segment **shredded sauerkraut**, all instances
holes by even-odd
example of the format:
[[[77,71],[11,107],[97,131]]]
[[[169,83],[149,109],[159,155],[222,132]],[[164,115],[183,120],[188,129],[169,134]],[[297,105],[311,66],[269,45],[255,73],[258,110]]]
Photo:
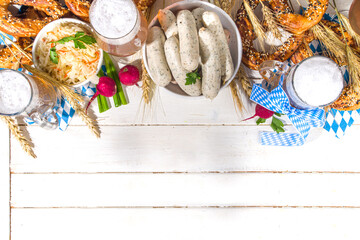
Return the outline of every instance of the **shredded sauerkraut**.
[[[91,44],[90,45],[86,44],[86,49],[75,48],[73,40],[62,44],[54,44],[53,42],[57,41],[65,37],[73,36],[78,32],[84,32],[88,35],[93,35],[78,24],[72,23],[63,23],[56,26],[52,31],[48,32],[42,37],[36,50],[37,60],[41,69],[57,79],[68,84],[73,85],[80,83],[95,75],[100,58],[100,51],[97,43]],[[58,64],[56,64],[50,60],[50,49],[55,46],[58,57]]]

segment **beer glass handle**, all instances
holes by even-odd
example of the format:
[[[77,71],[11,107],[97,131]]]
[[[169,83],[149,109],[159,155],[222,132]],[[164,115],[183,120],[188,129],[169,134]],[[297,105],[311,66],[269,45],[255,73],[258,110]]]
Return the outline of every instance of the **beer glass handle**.
[[[49,108],[46,112],[42,113],[38,112],[35,112],[30,115],[29,115],[31,119],[41,127],[45,128],[46,129],[57,129],[58,127],[58,120],[56,116],[55,110],[51,108]]]
[[[279,61],[273,60],[267,60],[262,63],[259,67],[259,72],[264,79],[265,80],[270,84],[273,86],[277,86],[279,82],[281,74],[287,73],[290,68],[287,64]]]

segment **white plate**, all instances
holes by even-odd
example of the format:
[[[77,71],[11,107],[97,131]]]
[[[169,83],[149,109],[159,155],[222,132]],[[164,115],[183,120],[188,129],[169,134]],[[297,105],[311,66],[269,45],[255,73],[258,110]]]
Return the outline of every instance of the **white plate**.
[[[199,7],[203,8],[207,11],[211,11],[216,13],[219,17],[224,28],[230,31],[230,41],[229,46],[234,65],[234,73],[230,79],[221,87],[220,91],[229,85],[230,83],[235,77],[239,69],[241,63],[242,53],[242,45],[241,38],[239,32],[235,23],[228,14],[218,7],[212,4],[207,2],[197,1],[192,2],[190,1],[180,1],[182,2],[177,2],[165,8],[171,10],[175,15],[178,11],[187,9],[191,11],[192,10]],[[177,84],[169,83],[165,88],[175,94],[182,96],[191,97],[184,92]],[[146,43],[142,49],[144,64],[151,78],[150,69],[148,65],[146,51]],[[160,26],[157,16],[149,23],[149,29],[153,26]]]
[[[53,29],[54,29],[55,25],[63,23],[75,23],[80,25],[87,30],[92,33],[93,31],[90,25],[80,20],[71,18],[62,18],[49,23],[43,28],[41,30],[37,35],[34,41],[33,45],[32,54],[33,62],[36,68],[40,69],[39,64],[36,57],[36,50],[38,46],[38,42],[42,39],[42,36]],[[99,48],[100,52],[99,60],[100,58],[100,60],[98,64],[96,73],[93,76],[86,80],[78,84],[74,85],[71,86],[73,87],[78,87],[83,85],[93,80],[97,79],[97,74],[101,68],[103,60],[103,53],[102,49]]]

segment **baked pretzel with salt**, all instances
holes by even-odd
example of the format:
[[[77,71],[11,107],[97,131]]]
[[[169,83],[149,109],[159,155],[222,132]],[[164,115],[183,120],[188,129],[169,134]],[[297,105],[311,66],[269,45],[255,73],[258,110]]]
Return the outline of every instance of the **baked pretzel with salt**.
[[[40,30],[47,24],[55,19],[59,18],[66,14],[68,11],[60,5],[60,3],[54,0],[0,0],[0,30],[15,37],[35,37]],[[15,17],[8,9],[9,6],[14,4],[34,7],[37,10],[45,13],[48,17],[40,19],[24,18]]]
[[[241,36],[243,47],[243,55],[242,60],[243,64],[249,68],[257,71],[261,63],[267,60],[273,60],[284,61],[290,58],[295,51],[302,42],[303,34],[293,35],[286,40],[283,45],[277,47],[274,53],[269,53],[261,52],[255,49],[253,45],[253,41],[257,38],[252,24],[246,12],[244,4],[243,3],[241,7],[238,11],[236,19],[236,23]],[[252,10],[254,10],[260,2],[259,0],[248,1]],[[275,8],[271,5],[272,10],[276,12],[279,7]]]
[[[276,16],[279,23],[288,31],[295,34],[299,34],[304,32],[308,30],[320,22],[327,9],[329,0],[310,0],[307,8],[300,14],[293,13],[286,0],[269,0],[270,8],[276,12]]]
[[[302,15],[292,13],[292,11],[286,0],[268,0],[270,7],[276,14],[279,24],[284,27],[288,31],[294,34],[286,40],[282,45],[276,48],[274,53],[271,54],[257,51],[253,46],[253,42],[257,37],[253,27],[245,9],[244,3],[238,11],[236,22],[243,42],[243,55],[242,62],[251,69],[258,70],[260,64],[267,60],[273,60],[284,61],[290,58],[303,42],[303,38],[306,36],[305,32],[320,21],[327,8],[328,0],[310,0],[309,5]],[[262,0],[252,0],[248,3],[253,11]]]

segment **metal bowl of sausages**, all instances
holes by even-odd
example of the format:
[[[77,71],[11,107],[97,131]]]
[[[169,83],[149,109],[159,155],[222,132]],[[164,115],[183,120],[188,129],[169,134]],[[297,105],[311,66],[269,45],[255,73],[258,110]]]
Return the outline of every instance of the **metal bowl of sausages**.
[[[150,22],[147,41],[142,50],[145,67],[153,81],[159,86],[164,88],[175,94],[186,97],[205,97],[212,100],[216,97],[221,90],[228,86],[235,77],[240,67],[242,55],[242,45],[240,35],[234,22],[229,15],[221,9],[210,3],[199,1],[182,1],[173,4],[164,9],[160,10],[155,18]]]

